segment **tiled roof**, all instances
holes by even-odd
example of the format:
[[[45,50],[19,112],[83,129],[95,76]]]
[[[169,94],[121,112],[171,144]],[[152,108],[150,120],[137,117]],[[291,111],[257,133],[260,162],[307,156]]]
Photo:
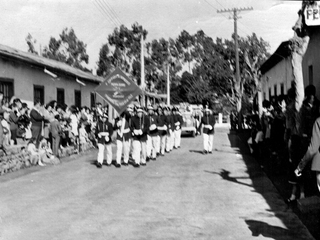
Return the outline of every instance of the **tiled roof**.
[[[103,77],[96,76],[88,72],[85,72],[79,69],[77,69],[66,64],[58,61],[46,58],[30,53],[22,51],[0,44],[0,57],[8,58],[13,60],[17,60],[45,68],[48,70],[58,74],[57,72],[62,72],[67,75],[72,77],[76,77],[80,80],[84,80],[96,82],[100,83],[104,81]]]

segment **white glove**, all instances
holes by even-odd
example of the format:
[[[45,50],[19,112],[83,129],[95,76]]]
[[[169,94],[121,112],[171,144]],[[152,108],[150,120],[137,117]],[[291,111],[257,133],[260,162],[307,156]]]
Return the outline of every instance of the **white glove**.
[[[167,126],[165,124],[164,126],[164,130],[167,130]]]
[[[140,130],[136,130],[136,129],[133,131],[134,135],[140,135],[139,132],[140,134]]]
[[[151,131],[156,129],[157,128],[155,124],[152,124],[149,129],[151,130]]]
[[[175,124],[176,126],[180,126],[180,122],[176,122]]]
[[[99,132],[98,134],[98,138],[101,138],[101,134]]]
[[[139,133],[141,136],[143,133],[143,132],[140,128]]]
[[[212,130],[213,129],[211,125],[207,127],[210,129],[208,130]]]
[[[299,169],[296,169],[294,172],[296,176],[296,177],[300,177],[302,174]]]
[[[105,140],[108,142],[109,141],[109,137],[107,136],[105,136]]]
[[[179,130],[180,128],[180,126],[177,126],[176,129]]]

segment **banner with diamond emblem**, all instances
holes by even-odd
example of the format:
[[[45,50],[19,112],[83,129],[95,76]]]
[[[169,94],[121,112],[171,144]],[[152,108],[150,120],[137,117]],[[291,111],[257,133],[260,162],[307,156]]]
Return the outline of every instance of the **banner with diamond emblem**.
[[[106,78],[107,79],[97,87],[95,88],[95,92],[108,102],[120,115],[127,107],[138,95],[142,94],[142,91],[138,85],[134,82],[118,67]]]

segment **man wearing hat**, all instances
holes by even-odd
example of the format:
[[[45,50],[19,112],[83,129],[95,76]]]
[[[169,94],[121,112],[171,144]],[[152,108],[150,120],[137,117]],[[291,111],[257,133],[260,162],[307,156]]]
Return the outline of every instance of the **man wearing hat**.
[[[140,165],[144,166],[146,165],[147,149],[146,150],[147,135],[149,127],[149,121],[148,117],[144,114],[144,111],[139,105],[136,110],[137,112],[136,116],[132,117],[131,124],[131,130],[133,134],[133,140],[132,144],[133,148],[132,156],[134,161],[135,162],[134,167],[140,167]]]
[[[170,107],[166,107],[164,110],[164,113],[166,117],[168,131],[167,132],[166,141],[166,145],[165,149],[168,154],[173,148],[173,138],[174,122]]]
[[[158,122],[158,118],[154,113],[154,108],[150,105],[147,107],[148,111],[149,125],[150,125],[148,133],[147,148],[147,159],[149,159],[156,160],[158,141],[158,131],[157,126]]]
[[[178,113],[179,109],[176,107],[174,107],[173,110],[174,128],[174,147],[175,149],[180,148],[181,140],[181,127],[183,123],[183,119],[181,115]]]
[[[132,133],[130,127],[133,114],[133,109],[130,105],[125,112],[124,118],[122,119],[126,122],[124,122],[123,136],[123,164],[124,166],[128,166],[129,156],[130,156],[130,152],[132,141]]]
[[[95,133],[98,140],[98,150],[99,148],[97,159],[97,168],[101,168],[103,163],[104,157],[104,151],[106,148],[107,156],[106,154],[107,162],[107,166],[111,166],[112,160],[112,154],[111,137],[113,133],[113,127],[111,123],[107,121],[108,116],[105,112],[98,121],[96,127],[96,131]]]
[[[159,106],[158,109],[158,127],[157,125],[158,133],[158,142],[157,153],[160,153],[163,157],[164,155],[166,143],[167,133],[168,129],[167,122],[167,118],[164,114],[163,112],[163,108]]]
[[[212,153],[213,145],[213,139],[214,131],[215,119],[213,114],[211,114],[211,110],[210,110],[207,105],[206,108],[204,110],[204,115],[201,120],[201,126],[203,126],[203,138],[204,154],[211,153]]]

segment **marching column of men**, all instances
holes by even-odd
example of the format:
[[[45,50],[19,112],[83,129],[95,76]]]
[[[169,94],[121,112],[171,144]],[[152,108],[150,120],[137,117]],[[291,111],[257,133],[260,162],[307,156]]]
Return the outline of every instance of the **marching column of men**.
[[[159,105],[156,110],[151,106],[146,107],[147,113],[139,106],[134,109],[130,107],[117,118],[115,120],[114,125],[107,121],[107,115],[103,114],[100,118],[97,125],[96,134],[98,141],[98,146],[97,167],[101,169],[104,158],[104,150],[107,150],[107,166],[111,166],[112,158],[111,137],[114,131],[116,131],[116,167],[127,166],[129,162],[130,154],[133,161],[133,166],[135,167],[146,166],[146,162],[150,160],[156,160],[156,158],[170,152],[174,148],[176,149],[180,147],[181,141],[181,127],[183,123],[183,119],[179,112],[178,108],[160,107]]]

